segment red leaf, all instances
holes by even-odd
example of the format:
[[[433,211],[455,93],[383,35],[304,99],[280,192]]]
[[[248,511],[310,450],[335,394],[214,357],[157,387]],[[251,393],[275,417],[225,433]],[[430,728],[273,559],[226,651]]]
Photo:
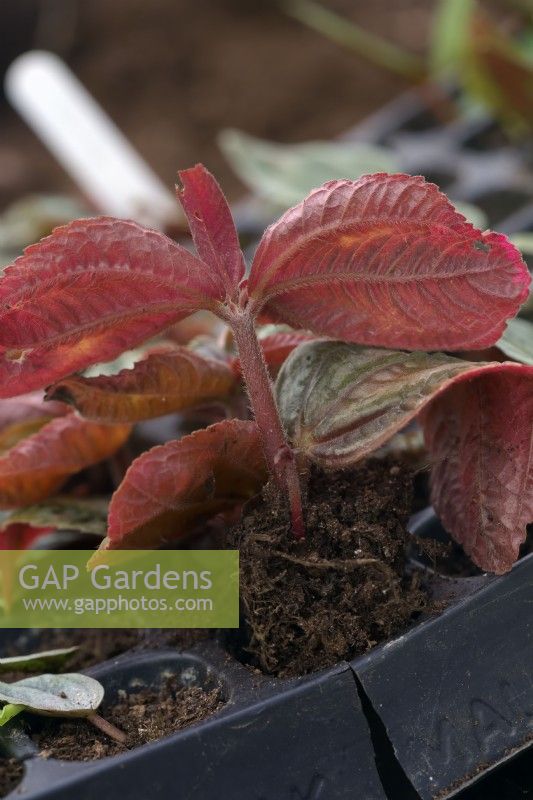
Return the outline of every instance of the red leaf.
[[[69,412],[69,407],[59,402],[45,402],[43,391],[36,391],[13,398],[0,400],[0,433],[14,425],[27,422],[31,420],[42,420],[50,419],[57,416],[62,416]]]
[[[212,175],[203,165],[199,164],[192,168],[178,172],[184,188],[178,189],[177,194],[188,220],[192,236],[199,256],[212,269],[216,269],[220,282],[224,285],[228,296],[233,298],[237,293],[239,283],[245,272],[245,265],[233,219],[226,199],[218,183]]]
[[[0,550],[21,550],[30,549],[33,543],[42,537],[56,530],[52,527],[35,527],[29,524],[21,523],[14,523],[7,526],[0,531]]]
[[[135,422],[198,406],[211,400],[224,401],[236,387],[236,379],[230,367],[222,361],[204,357],[185,347],[176,347],[169,352],[153,354],[130,369],[122,370],[118,375],[87,378],[75,375],[64,379],[47,390],[47,397],[72,404],[84,417],[105,422]]]
[[[123,425],[109,426],[100,425],[84,420],[73,414],[69,414],[46,423],[35,432],[19,441],[0,455],[0,508],[10,508],[37,503],[54,493],[65,481],[67,477],[110,456],[124,443],[130,432],[130,426]]]
[[[480,367],[476,377],[461,381],[434,400],[422,417],[426,442],[434,463],[432,474],[432,497],[435,508],[445,527],[478,566],[487,571],[502,573],[510,569],[526,536],[525,526],[533,520],[533,367],[509,363]]]
[[[77,220],[55,230],[51,236],[32,246],[6,270],[0,286],[0,397],[13,396],[50,383],[96,362],[110,360],[199,308],[212,309],[224,296],[223,287],[206,265],[183,248],[161,234],[130,222],[108,218]]]
[[[110,504],[108,538],[103,547],[114,549],[123,547],[144,548],[183,537],[201,521],[239,506],[258,492],[268,477],[256,423],[237,420],[226,420],[182,438],[154,448],[140,456],[130,467],[122,484],[115,493]]]
[[[262,312],[290,325],[362,344],[420,350],[444,350],[479,349],[497,342],[508,318],[514,316],[527,295],[530,277],[517,249],[502,235],[479,232],[459,214],[435,186],[416,176],[376,174],[363,177],[357,181],[332,181],[311,193],[303,202],[288,211],[266,231],[256,253],[248,285],[255,313]]]

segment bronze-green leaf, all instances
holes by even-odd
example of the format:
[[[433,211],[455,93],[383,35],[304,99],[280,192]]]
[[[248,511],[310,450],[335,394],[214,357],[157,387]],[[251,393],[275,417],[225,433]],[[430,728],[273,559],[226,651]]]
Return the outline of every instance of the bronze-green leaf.
[[[382,445],[419,413],[437,392],[441,391],[456,377],[482,366],[442,354],[410,353],[361,347],[340,342],[316,341],[300,345],[286,361],[279,374],[276,387],[281,416],[291,439],[308,458],[324,467],[335,468],[347,466],[367,456]]]

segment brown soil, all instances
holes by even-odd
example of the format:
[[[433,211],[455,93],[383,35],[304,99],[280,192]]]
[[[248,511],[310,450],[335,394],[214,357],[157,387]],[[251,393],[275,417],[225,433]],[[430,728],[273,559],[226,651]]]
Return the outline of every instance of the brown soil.
[[[126,747],[105,735],[85,720],[69,720],[58,724],[52,721],[37,719],[41,729],[33,737],[40,750],[40,756],[47,758],[54,758],[72,761],[88,761],[114,755],[168,735],[191,725],[215,713],[224,704],[219,687],[206,691],[198,687],[183,687],[174,676],[166,679],[159,689],[145,688],[133,693],[120,690],[118,702],[111,706],[104,706],[98,713],[128,735]]]
[[[0,758],[0,797],[5,797],[14,790],[21,780],[24,772],[22,763],[12,758]]]
[[[429,602],[428,596],[417,584],[416,579],[405,576],[405,552],[409,537],[406,527],[412,504],[412,473],[391,460],[367,462],[355,471],[330,476],[313,469],[310,479],[306,512],[307,538],[302,542],[295,541],[290,531],[285,507],[270,488],[231,534],[231,545],[239,547],[241,564],[241,594],[246,642],[240,644],[240,655],[265,672],[283,676],[305,674],[362,653],[405,628]]]
[[[263,0],[124,0],[58,3],[20,0],[9,13],[6,7],[3,27],[10,58],[19,50],[34,47],[53,50],[66,58],[80,78],[170,187],[174,181],[176,170],[202,160],[215,172],[233,199],[243,190],[216,146],[216,135],[222,127],[233,126],[266,138],[293,141],[337,135],[405,88],[405,82],[334,44],[284,15],[275,1]],[[0,109],[0,205],[27,191],[71,190],[73,186],[49,154],[5,103]],[[326,4],[375,32],[417,50],[424,50],[434,0],[377,0],[363,4],[345,0],[323,0]],[[37,26],[33,17],[30,9],[42,7]],[[22,16],[29,5],[28,22]]]

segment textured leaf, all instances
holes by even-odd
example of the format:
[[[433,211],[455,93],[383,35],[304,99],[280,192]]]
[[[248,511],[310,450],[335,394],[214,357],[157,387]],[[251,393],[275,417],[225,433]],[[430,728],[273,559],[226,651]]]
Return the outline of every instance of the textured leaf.
[[[227,201],[217,181],[201,164],[178,173],[184,188],[178,190],[178,196],[187,217],[195,246],[200,257],[211,269],[216,271],[221,284],[225,286],[228,296],[234,295],[245,272],[244,258],[241,251],[237,233]]]
[[[533,323],[525,319],[515,319],[510,321],[504,334],[496,345],[501,352],[509,358],[522,364],[533,365]]]
[[[308,458],[324,467],[337,469],[348,466],[374,452],[417,415],[432,398],[459,377],[480,369],[479,365],[441,354],[413,353],[365,348],[340,342],[314,341],[300,346],[285,363],[277,379],[276,394],[282,420],[290,438]]]
[[[507,319],[514,316],[527,295],[530,277],[517,249],[502,235],[478,231],[460,215],[434,185],[410,176],[377,174],[363,177],[358,182],[336,181],[325,184],[267,229],[254,258],[248,288],[255,312],[264,311],[279,321],[318,333],[364,344],[420,350],[480,349],[494,343],[501,336]]]
[[[49,668],[57,668],[64,664],[73,653],[77,651],[80,647],[74,646],[67,648],[61,648],[18,656],[0,658],[0,672],[8,672],[13,670],[22,671],[34,671]]]
[[[222,150],[237,174],[250,189],[282,210],[301,201],[311,190],[329,180],[349,178],[354,179],[371,172],[394,172],[396,168],[396,159],[392,151],[370,144],[355,142],[308,142],[300,144],[279,144],[259,139],[237,130],[227,129],[220,134],[219,141]]]
[[[122,425],[111,426],[99,425],[80,418],[72,413],[47,423],[35,433],[20,441],[0,456],[0,508],[7,508],[21,506],[39,502],[54,493],[65,481],[67,477],[110,456],[124,443],[130,432],[130,426]]]
[[[432,471],[432,500],[437,513],[446,528],[478,566],[487,571],[502,573],[510,569],[526,536],[525,526],[533,520],[533,368],[505,362],[479,374],[474,380],[458,383],[434,401],[422,417],[426,442],[434,463]]]
[[[39,504],[28,506],[6,514],[0,523],[0,531],[8,532],[16,525],[23,525],[47,531],[73,531],[104,536],[107,529],[107,516],[108,504],[107,500],[100,498],[86,498],[80,499],[66,496],[54,498]]]
[[[363,348],[339,342],[315,342],[302,345],[287,360],[278,377],[276,388],[281,417],[294,444],[311,460],[327,468],[344,468],[374,452],[416,416],[422,419],[427,446],[433,461],[434,505],[446,528],[481,568],[500,573],[510,568],[525,537],[525,525],[533,521],[533,368],[511,363],[471,363],[441,354],[409,353]]]
[[[60,675],[46,674],[26,678],[13,683],[0,682],[0,701],[24,706],[27,710],[40,715],[66,717],[83,717],[91,715],[99,706],[103,700],[104,690],[101,684],[89,676],[73,673],[65,673]]]
[[[13,396],[50,383],[96,362],[104,362],[114,358],[199,308],[213,308],[224,296],[223,287],[205,264],[162,234],[143,228],[135,223],[103,217],[77,221],[56,230],[51,236],[32,246],[6,270],[0,282],[0,397]]]
[[[237,420],[226,420],[182,438],[154,448],[140,456],[129,469],[122,484],[114,494],[110,507],[107,547],[111,549],[148,547],[183,537],[201,521],[220,513],[236,508],[259,491],[267,477],[258,430],[255,423]]]
[[[152,418],[200,405],[211,400],[224,400],[235,388],[235,377],[230,367],[222,361],[206,358],[184,347],[177,347],[171,352],[152,355],[136,364],[133,369],[125,370],[114,376],[101,376],[90,378],[72,376],[61,381],[48,389],[47,397],[74,405],[84,417],[107,422],[134,422]]]

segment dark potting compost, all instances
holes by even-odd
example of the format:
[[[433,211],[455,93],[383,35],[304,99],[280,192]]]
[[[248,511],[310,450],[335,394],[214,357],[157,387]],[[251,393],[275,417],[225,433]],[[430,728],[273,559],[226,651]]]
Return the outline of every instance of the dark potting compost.
[[[39,748],[41,757],[75,761],[87,761],[117,754],[178,731],[211,715],[223,705],[220,689],[214,688],[208,691],[198,686],[185,687],[180,684],[175,676],[168,676],[158,688],[148,687],[129,692],[123,689],[118,691],[118,701],[111,705],[103,706],[99,713],[128,735],[126,745],[122,745],[94,728],[91,724],[82,719],[67,720],[59,723],[46,720],[33,738]]]
[[[23,775],[23,767],[22,763],[12,758],[0,758],[0,797],[5,797],[14,790],[21,780]]]
[[[242,657],[265,672],[285,677],[306,674],[362,653],[405,628],[421,610],[428,606],[429,597],[415,577],[406,575],[406,548],[410,538],[406,526],[411,513],[413,476],[410,468],[386,458],[366,462],[356,470],[329,476],[314,467],[311,472],[307,492],[305,541],[294,541],[286,508],[270,485],[261,498],[245,516],[241,524],[230,533],[230,545],[240,548],[241,596],[244,633],[240,646]]]

